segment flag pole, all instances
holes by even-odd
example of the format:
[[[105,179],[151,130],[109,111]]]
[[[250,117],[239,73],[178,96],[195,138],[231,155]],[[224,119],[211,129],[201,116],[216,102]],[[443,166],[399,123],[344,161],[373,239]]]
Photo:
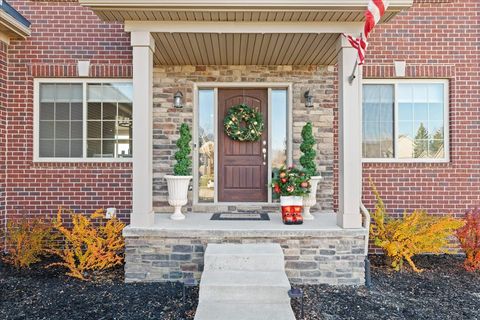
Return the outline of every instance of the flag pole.
[[[354,80],[356,77],[355,73],[357,69],[358,65],[358,57],[357,59],[354,66],[352,73],[349,77],[348,80],[350,85],[351,84],[352,84]],[[359,39],[361,39],[363,34],[364,33],[360,33],[360,35]]]
[[[349,77],[348,80],[351,85],[356,77],[355,73],[358,66],[358,59],[355,63],[354,68],[352,73]]]

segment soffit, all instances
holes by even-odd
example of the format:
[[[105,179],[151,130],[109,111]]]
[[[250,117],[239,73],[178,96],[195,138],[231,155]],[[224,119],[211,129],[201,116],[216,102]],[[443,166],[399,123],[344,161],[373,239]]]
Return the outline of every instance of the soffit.
[[[262,34],[189,33],[153,33],[156,47],[153,61],[157,65],[330,65],[335,63],[338,49],[336,44],[339,34],[330,33],[316,34],[299,33],[283,34],[274,33]]]

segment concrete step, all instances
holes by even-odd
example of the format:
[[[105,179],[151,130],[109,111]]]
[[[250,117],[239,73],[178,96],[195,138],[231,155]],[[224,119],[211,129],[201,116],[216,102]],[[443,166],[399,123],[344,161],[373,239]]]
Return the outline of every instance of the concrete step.
[[[289,303],[275,304],[242,304],[235,301],[228,301],[220,303],[200,303],[195,314],[195,320],[295,320],[295,316]]]
[[[229,271],[209,270],[203,272],[200,284],[199,302],[208,301],[236,301],[240,303],[289,303],[288,291],[290,288],[290,283],[284,271]]]
[[[213,270],[236,271],[284,271],[285,262],[283,252],[281,248],[278,244],[209,244],[204,255],[204,271]]]

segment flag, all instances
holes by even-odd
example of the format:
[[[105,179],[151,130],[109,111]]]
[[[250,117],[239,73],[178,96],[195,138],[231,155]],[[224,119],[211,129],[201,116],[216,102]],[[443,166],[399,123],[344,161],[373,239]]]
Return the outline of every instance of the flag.
[[[376,25],[380,20],[384,14],[388,7],[388,0],[369,0],[368,7],[365,13],[365,20],[364,31],[359,38],[355,38],[350,35],[345,35],[350,44],[354,48],[358,51],[358,58],[359,66],[363,64],[365,60],[365,55],[368,44],[367,40],[369,35]]]

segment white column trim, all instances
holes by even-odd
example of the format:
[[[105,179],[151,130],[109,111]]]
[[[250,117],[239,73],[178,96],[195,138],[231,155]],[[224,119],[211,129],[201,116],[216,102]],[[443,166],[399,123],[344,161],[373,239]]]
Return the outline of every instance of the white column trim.
[[[136,227],[151,227],[154,223],[153,200],[153,122],[152,118],[153,110],[153,55],[155,47],[154,39],[149,32],[132,32],[131,37],[131,44],[133,48],[133,203],[131,217],[131,226]]]
[[[125,31],[129,32],[142,31],[147,31],[155,33],[243,33],[283,33],[287,34],[300,33],[318,34],[325,33],[340,33],[357,34],[362,31],[364,22],[328,22],[324,21],[308,22],[280,22],[276,21],[270,22],[256,22],[222,21],[218,22],[204,21],[177,21],[173,23],[170,21],[125,21]]]
[[[343,228],[362,228],[362,218],[360,212],[360,208],[362,192],[362,76],[362,69],[360,65],[356,68],[354,80],[350,79],[358,56],[357,51],[348,44],[344,37],[340,37],[339,44],[338,67],[338,79],[339,87],[338,94],[339,98],[338,105],[338,119],[339,133],[338,137],[339,151],[339,170],[338,177],[339,181],[338,185],[339,191],[339,208],[337,218],[337,224]]]

